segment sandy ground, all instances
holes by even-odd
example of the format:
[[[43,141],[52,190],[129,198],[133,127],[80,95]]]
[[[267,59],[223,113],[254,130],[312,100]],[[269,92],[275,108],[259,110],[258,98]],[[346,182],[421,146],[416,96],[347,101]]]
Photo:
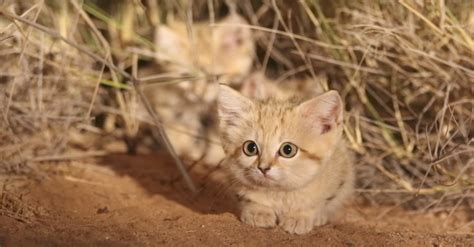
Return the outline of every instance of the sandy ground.
[[[235,204],[220,179],[219,171],[211,174],[193,169],[194,178],[202,189],[197,197],[190,196],[179,179],[175,168],[168,156],[161,154],[137,156],[114,155],[97,162],[73,162],[67,165],[52,164],[45,167],[50,178],[39,181],[6,181],[3,186],[0,208],[0,246],[155,246],[159,245],[176,246],[287,246],[474,246],[474,232],[471,226],[458,228],[466,224],[466,214],[452,215],[448,219],[430,214],[415,214],[392,207],[369,207],[351,203],[335,222],[315,229],[309,234],[301,236],[287,234],[279,229],[260,229],[241,224],[235,214]]]

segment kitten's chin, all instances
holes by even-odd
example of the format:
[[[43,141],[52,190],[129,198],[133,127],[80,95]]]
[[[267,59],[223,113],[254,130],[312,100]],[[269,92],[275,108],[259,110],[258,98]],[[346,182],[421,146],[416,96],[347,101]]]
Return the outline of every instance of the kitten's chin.
[[[244,182],[242,182],[242,185],[252,189],[263,189],[275,191],[285,191],[285,192],[298,190],[306,186],[308,184],[300,185],[289,185],[280,183],[266,179],[264,180],[254,180],[248,179]]]
[[[275,178],[269,177],[259,177],[255,178],[255,177],[250,176],[245,178],[243,184],[250,188],[257,189],[267,189],[281,191],[291,191],[296,190],[305,186],[306,186],[307,183],[301,184],[303,185],[297,184],[290,184],[283,181],[276,180]]]
[[[266,189],[277,188],[278,186],[277,182],[273,178],[267,177],[242,176],[237,179],[240,181],[240,184],[246,187],[253,189],[261,189],[265,188]]]
[[[300,189],[305,187],[312,182],[316,178],[315,173],[311,172],[305,176],[282,178],[279,176],[273,175],[269,175],[265,176],[259,173],[252,170],[232,170],[235,177],[240,183],[243,186],[253,189],[266,189],[282,191],[292,191]]]
[[[314,181],[314,176],[312,179],[310,178],[303,180],[305,181],[292,182],[285,180],[278,180],[274,178],[268,177],[255,178],[253,177],[247,177],[245,178],[246,182],[244,184],[248,186],[248,187],[260,189],[268,189],[282,191],[293,191],[298,190],[305,187],[309,184]]]
[[[274,179],[270,177],[263,177],[263,176],[258,178],[250,177],[246,179],[255,187],[257,187],[268,188],[275,187],[276,184]]]

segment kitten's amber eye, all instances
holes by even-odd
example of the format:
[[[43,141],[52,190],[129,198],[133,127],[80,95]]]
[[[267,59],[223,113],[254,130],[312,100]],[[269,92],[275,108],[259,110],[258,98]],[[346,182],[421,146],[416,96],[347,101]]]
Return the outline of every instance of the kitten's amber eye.
[[[258,154],[258,149],[257,144],[253,141],[249,140],[245,142],[244,141],[243,148],[243,152],[248,156],[253,156],[257,154]]]
[[[295,156],[298,150],[297,146],[291,143],[287,142],[286,142],[282,144],[279,150],[279,155],[286,158],[291,158]]]

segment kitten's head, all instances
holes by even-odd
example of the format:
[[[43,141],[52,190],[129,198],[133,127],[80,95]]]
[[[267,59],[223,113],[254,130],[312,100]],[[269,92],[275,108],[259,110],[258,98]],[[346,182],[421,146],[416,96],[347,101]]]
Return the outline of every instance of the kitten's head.
[[[216,23],[213,27],[206,23],[196,23],[191,26],[193,35],[191,38],[190,33],[185,23],[174,21],[170,21],[169,26],[161,25],[157,27],[155,34],[155,42],[157,49],[157,58],[160,63],[167,62],[168,69],[181,72],[188,72],[197,68],[205,71],[209,73],[241,76],[247,74],[250,70],[253,61],[254,51],[254,43],[251,31],[246,20],[234,13]]]
[[[234,74],[238,73],[243,74],[247,74],[250,70],[253,60],[255,46],[252,33],[249,27],[249,23],[241,16],[235,13],[232,13],[218,23],[213,32],[214,36],[213,41],[214,52],[217,62],[214,66],[216,71],[214,73],[227,73]]]
[[[223,146],[227,156],[228,165],[232,174],[243,185],[256,188],[267,188],[283,190],[293,190],[306,185],[315,178],[325,161],[333,152],[341,137],[343,104],[339,95],[336,91],[330,91],[321,95],[300,103],[288,100],[282,101],[275,101],[271,99],[260,101],[249,99],[229,87],[221,85],[218,100],[218,108],[220,124],[220,134]]]

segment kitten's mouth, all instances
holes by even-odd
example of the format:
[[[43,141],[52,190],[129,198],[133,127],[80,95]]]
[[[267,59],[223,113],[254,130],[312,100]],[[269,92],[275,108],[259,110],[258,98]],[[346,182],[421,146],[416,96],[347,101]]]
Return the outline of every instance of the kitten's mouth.
[[[269,186],[274,185],[275,181],[276,180],[272,177],[268,175],[258,174],[260,175],[251,174],[253,175],[247,176],[247,178],[253,185],[258,186]]]
[[[248,168],[244,170],[242,174],[241,181],[248,186],[253,187],[267,187],[265,188],[278,186],[276,178],[268,174],[263,174],[259,171],[255,169]]]

